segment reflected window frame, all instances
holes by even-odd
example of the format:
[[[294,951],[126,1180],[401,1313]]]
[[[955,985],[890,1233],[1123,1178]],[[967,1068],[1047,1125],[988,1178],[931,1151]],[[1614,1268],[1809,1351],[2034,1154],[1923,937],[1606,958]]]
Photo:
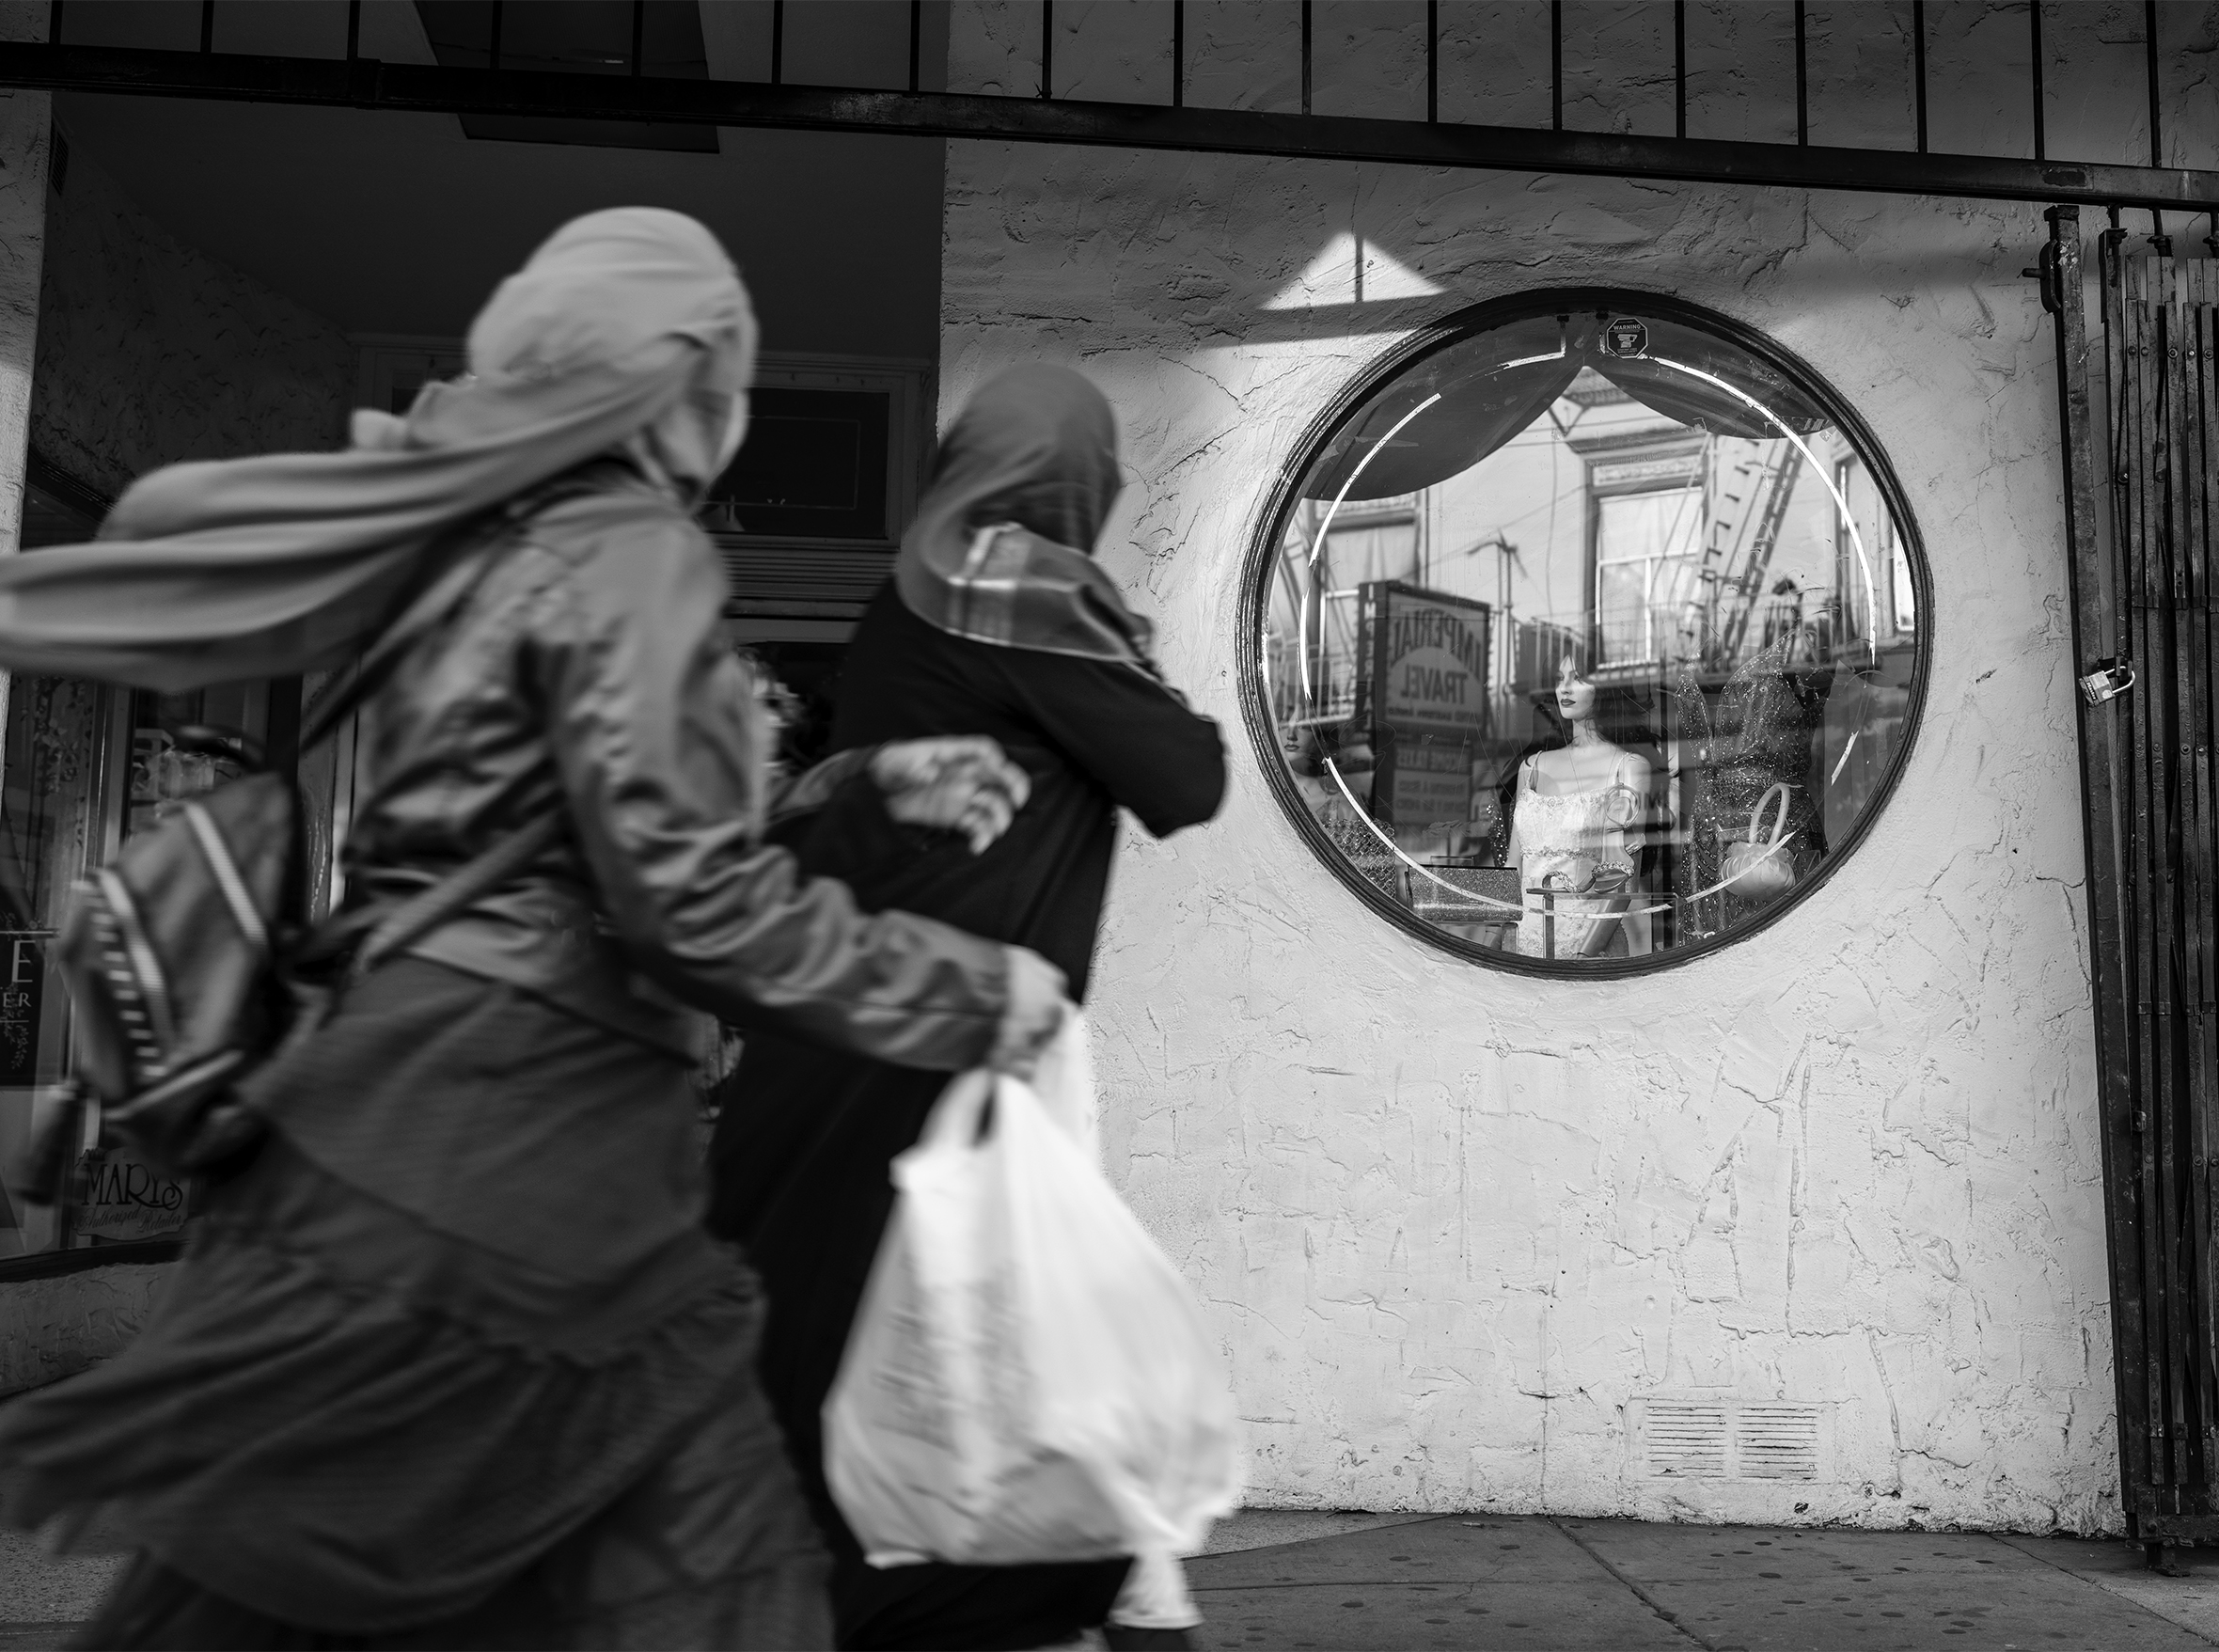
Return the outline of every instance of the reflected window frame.
[[[1888,810],[1922,734],[1937,612],[1923,532],[1887,451],[1856,408],[1810,365],[1777,341],[1731,316],[1673,296],[1629,288],[1580,287],[1530,290],[1456,310],[1399,339],[1350,377],[1295,441],[1254,522],[1240,569],[1235,656],[1243,718],[1267,785],[1294,829],[1319,861],[1364,905],[1406,933],[1452,956],[1501,971],[1556,981],[1603,980],[1650,974],[1705,959],[1760,936],[1798,909],[1856,856],[1874,826]],[[1913,653],[1899,738],[1865,808],[1819,865],[1788,891],[1747,915],[1727,932],[1642,955],[1566,963],[1481,945],[1429,921],[1380,888],[1346,854],[1310,810],[1286,759],[1285,733],[1273,715],[1269,676],[1271,593],[1289,525],[1303,502],[1302,486],[1317,463],[1387,388],[1432,356],[1502,327],[1538,318],[1629,315],[1676,323],[1744,351],[1775,371],[1833,422],[1878,496],[1887,542],[1879,578],[1890,581],[1895,638],[1910,636]],[[1900,629],[1900,594],[1910,595],[1915,631]],[[1591,527],[1586,560],[1591,577],[1597,563]]]

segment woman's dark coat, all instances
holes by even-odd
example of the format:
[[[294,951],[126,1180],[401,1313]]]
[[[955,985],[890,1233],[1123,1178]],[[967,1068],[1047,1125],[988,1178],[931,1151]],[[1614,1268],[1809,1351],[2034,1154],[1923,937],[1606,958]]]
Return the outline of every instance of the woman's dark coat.
[[[1075,999],[1086,994],[1121,806],[1157,837],[1209,818],[1222,796],[1225,762],[1216,723],[1192,712],[1145,667],[976,642],[927,625],[888,587],[858,627],[842,682],[834,745],[842,748],[936,734],[991,734],[1031,777],[1032,795],[1005,835],[979,857],[957,836],[894,825],[867,785],[852,784],[805,825],[794,848],[807,873],[843,878],[867,911],[899,907],[1037,951],[1066,971]],[[712,1153],[712,1229],[744,1241],[772,1297],[761,1370],[805,1488],[835,1554],[834,1601],[842,1645],[1011,1647],[1048,1644],[1103,1618],[1125,1565],[868,1568],[825,1486],[819,1415],[891,1205],[889,1161],[914,1142],[946,1078],[770,1038],[751,1038],[725,1095]]]

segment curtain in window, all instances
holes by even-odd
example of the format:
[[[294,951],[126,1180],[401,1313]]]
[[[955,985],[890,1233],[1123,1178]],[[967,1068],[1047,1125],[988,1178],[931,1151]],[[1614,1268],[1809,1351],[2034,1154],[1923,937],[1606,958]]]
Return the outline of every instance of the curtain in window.
[[[1593,369],[1643,405],[1684,425],[1719,434],[1759,440],[1778,437],[1782,426],[1804,435],[1827,427],[1826,416],[1776,370],[1734,343],[1671,322],[1648,321],[1648,350],[1641,356],[1619,358],[1603,354],[1597,317],[1533,318],[1445,349],[1401,377],[1343,430],[1303,484],[1303,496],[1314,499],[1373,500],[1418,491],[1467,471],[1549,414],[1583,369]]]

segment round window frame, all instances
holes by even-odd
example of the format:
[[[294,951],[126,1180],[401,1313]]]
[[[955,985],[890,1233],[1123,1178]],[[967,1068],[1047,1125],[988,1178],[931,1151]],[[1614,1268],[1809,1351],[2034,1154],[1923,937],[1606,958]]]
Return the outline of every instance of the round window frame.
[[[1922,735],[1937,616],[1925,539],[1889,456],[1865,420],[1819,373],[1791,351],[1736,318],[1674,296],[1632,288],[1577,287],[1528,290],[1456,310],[1416,329],[1359,370],[1304,430],[1267,496],[1241,566],[1235,656],[1243,714],[1267,788],[1309,849],[1360,901],[1410,936],[1456,957],[1500,971],[1556,982],[1639,977],[1697,962],[1757,937],[1790,915],[1856,856],[1877,821],[1886,813]],[[1382,890],[1351,863],[1311,814],[1287,766],[1265,689],[1263,637],[1274,565],[1304,477],[1352,419],[1399,375],[1441,350],[1505,325],[1545,315],[1569,316],[1584,311],[1654,316],[1711,333],[1772,367],[1831,417],[1869,470],[1909,555],[1918,617],[1905,714],[1905,734],[1870,802],[1821,869],[1721,936],[1635,958],[1601,960],[1571,967],[1481,946],[1429,923]]]

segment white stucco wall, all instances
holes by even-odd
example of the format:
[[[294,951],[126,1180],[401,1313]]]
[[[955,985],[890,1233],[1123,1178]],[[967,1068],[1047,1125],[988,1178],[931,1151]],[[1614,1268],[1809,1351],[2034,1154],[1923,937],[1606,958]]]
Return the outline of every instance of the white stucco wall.
[[[1126,1195],[1199,1289],[1229,1354],[1252,1450],[1252,1501],[1266,1504],[2088,1530],[2117,1525],[2117,1470],[2052,350],[2027,266],[2043,234],[2032,207],[952,142],[944,265],[944,415],[1000,366],[1045,357],[1088,371],[1119,406],[1132,475],[1101,555],[1160,631],[1165,667],[1225,727],[1235,779],[1221,817],[1168,843],[1128,842],[1116,873],[1094,1003],[1111,1156]],[[1590,282],[1680,295],[1747,322],[1805,358],[1863,412],[1901,478],[1930,555],[1936,597],[1928,706],[1895,801],[1851,861],[1773,928],[1722,953],[1628,982],[1533,981],[1462,962],[1391,928],[1320,866],[1264,784],[1234,681],[1239,566],[1306,421],[1409,325],[1499,293]],[[1824,1472],[1818,1483],[1655,1480],[1636,1453],[1640,1401],[1651,1395],[1814,1403],[1825,1408]],[[1358,306],[1330,250],[1353,229],[1439,293]],[[1021,81],[994,56],[1020,36],[958,8],[952,85]]]

